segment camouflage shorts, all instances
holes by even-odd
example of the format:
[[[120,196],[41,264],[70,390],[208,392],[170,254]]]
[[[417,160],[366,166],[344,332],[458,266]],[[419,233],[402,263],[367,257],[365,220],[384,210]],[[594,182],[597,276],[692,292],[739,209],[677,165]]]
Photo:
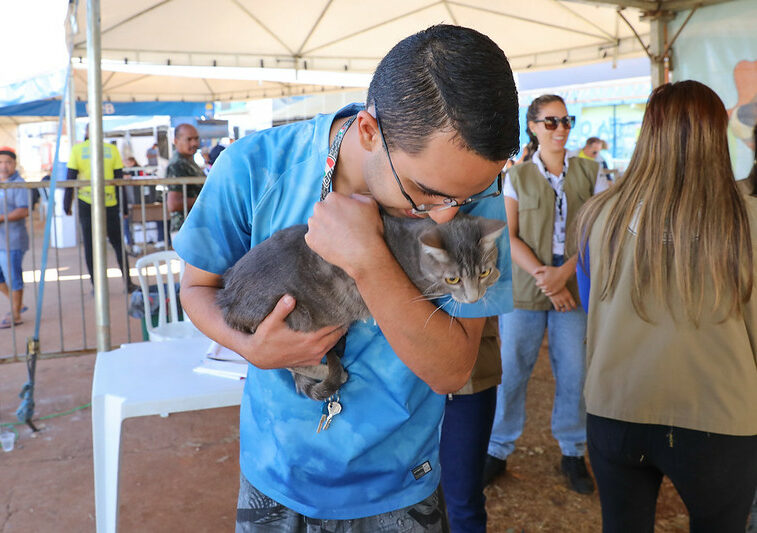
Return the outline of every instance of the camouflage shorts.
[[[424,500],[414,505],[398,510],[364,518],[345,520],[333,520],[308,518],[276,502],[263,494],[250,484],[243,475],[240,475],[240,487],[237,506],[236,533],[402,533],[449,533],[449,528],[440,488]]]

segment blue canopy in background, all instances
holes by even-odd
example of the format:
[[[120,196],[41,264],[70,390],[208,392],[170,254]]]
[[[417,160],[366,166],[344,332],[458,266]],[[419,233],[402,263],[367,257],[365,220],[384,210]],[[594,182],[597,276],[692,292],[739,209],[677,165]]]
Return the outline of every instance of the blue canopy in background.
[[[197,117],[210,114],[205,102],[153,101],[145,102],[103,102],[103,116],[125,115],[136,116],[156,116],[161,115]],[[6,105],[0,100],[0,116],[26,116],[49,117],[57,116],[61,103],[60,98],[46,98],[38,100]],[[86,102],[76,101],[76,117],[83,117],[88,116]]]
[[[58,117],[61,103],[60,96],[65,82],[66,71],[62,70],[40,75],[32,78],[0,87],[0,116]],[[157,116],[161,115],[197,117],[212,115],[213,104],[208,102],[164,101],[105,101],[103,105],[103,116]],[[76,117],[88,117],[86,101],[76,101]]]

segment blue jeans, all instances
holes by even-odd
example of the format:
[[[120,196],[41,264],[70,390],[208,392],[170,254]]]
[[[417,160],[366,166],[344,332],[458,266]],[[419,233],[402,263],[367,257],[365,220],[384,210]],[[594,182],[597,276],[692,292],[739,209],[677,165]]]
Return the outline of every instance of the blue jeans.
[[[0,250],[0,284],[4,283],[9,286],[10,291],[18,291],[23,289],[22,262],[25,251],[19,250],[10,250],[10,254],[4,250]],[[8,269],[10,261],[10,272]]]
[[[484,464],[496,403],[496,388],[492,387],[477,393],[468,395],[453,395],[452,399],[447,399],[442,427],[440,449],[440,460],[442,472],[441,482],[447,509],[451,533],[485,533],[487,521],[483,481]]]
[[[505,460],[514,450],[515,442],[522,432],[526,415],[526,388],[538,355],[545,328],[548,332],[550,362],[556,383],[552,414],[552,434],[558,442],[563,455],[572,456],[583,456],[586,448],[586,413],[584,399],[586,314],[581,308],[569,312],[547,311],[535,311],[516,309],[511,313],[499,315],[502,367],[502,384],[498,387],[497,407],[487,454]]]

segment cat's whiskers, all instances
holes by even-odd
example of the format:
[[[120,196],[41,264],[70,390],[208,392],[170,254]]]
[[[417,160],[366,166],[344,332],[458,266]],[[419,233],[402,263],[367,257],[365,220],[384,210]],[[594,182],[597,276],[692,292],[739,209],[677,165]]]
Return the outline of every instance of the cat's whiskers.
[[[431,294],[422,294],[412,299],[411,302],[424,301],[430,301],[436,298],[437,298],[441,297],[445,295],[445,293],[433,293]]]
[[[424,324],[424,329],[428,324],[431,319],[435,313],[446,306],[449,302],[450,301],[445,301],[447,302],[444,302],[440,305],[436,307],[436,308],[429,316],[426,320]]]

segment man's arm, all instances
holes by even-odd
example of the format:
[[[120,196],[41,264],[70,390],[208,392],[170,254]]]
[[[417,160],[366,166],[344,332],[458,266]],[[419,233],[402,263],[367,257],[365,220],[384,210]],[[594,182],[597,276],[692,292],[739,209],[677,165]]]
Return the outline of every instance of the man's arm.
[[[183,198],[183,192],[177,191],[169,190],[166,198],[167,208],[169,212],[183,211],[184,207]],[[196,199],[195,197],[187,197],[187,211],[189,211],[195,203]]]
[[[381,222],[375,202],[365,197],[348,197],[332,192],[324,201],[316,204],[306,237],[307,244],[326,260],[344,269],[356,282],[359,290],[371,313],[399,358],[421,379],[437,393],[452,393],[460,389],[468,380],[476,359],[485,318],[454,318],[426,299],[410,281],[386,245]]]
[[[258,327],[255,334],[251,335],[232,329],[225,323],[221,309],[216,304],[216,295],[222,286],[221,276],[197,268],[187,263],[181,284],[181,300],[183,309],[191,319],[194,325],[209,337],[241,355],[253,365],[263,369],[318,365],[327,351],[332,348],[345,332],[344,328],[326,328],[313,332],[305,333],[292,331],[283,320],[294,309],[295,301],[291,296],[283,296],[271,313]]]
[[[3,215],[2,222],[11,222],[21,220],[28,216],[28,207],[18,207],[6,215]]]
[[[72,215],[72,205],[74,190],[74,188],[66,188],[64,195],[63,205],[64,211],[67,215]],[[76,180],[78,176],[78,170],[71,168],[67,168],[67,180]]]

